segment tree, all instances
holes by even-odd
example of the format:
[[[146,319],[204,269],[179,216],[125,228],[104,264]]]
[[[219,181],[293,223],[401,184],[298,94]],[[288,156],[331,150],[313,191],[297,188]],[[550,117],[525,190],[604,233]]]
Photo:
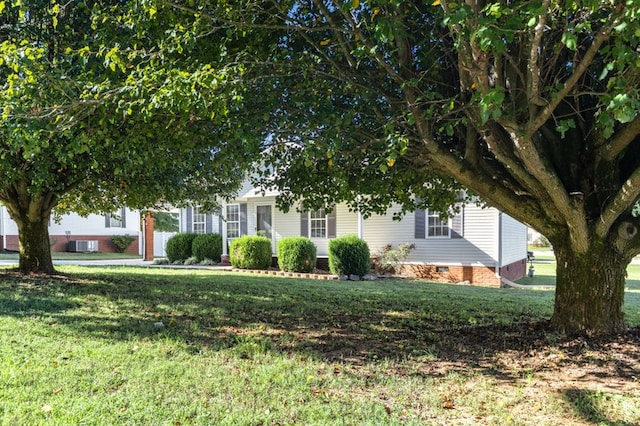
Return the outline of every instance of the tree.
[[[253,2],[239,3],[230,14],[218,10],[210,25],[257,33],[280,34],[268,57],[256,58],[252,104],[257,110],[253,118],[269,148],[265,153],[273,167],[259,181],[283,190],[279,203],[286,208],[302,197],[308,205],[317,206],[343,201],[366,213],[384,211],[391,202],[399,202],[409,211],[418,203],[443,211],[454,201],[460,186],[544,234],[554,246],[558,262],[556,296],[552,324],[566,332],[615,333],[624,328],[623,307],[626,265],[640,252],[640,220],[632,212],[640,193],[640,49],[640,6],[635,2],[616,2],[608,0],[526,1],[350,1],[313,0],[307,1],[275,1],[258,8]],[[252,20],[257,9],[271,18],[266,22]]]
[[[137,208],[151,207],[164,202],[182,203],[189,199],[203,205],[212,204],[216,194],[228,197],[237,190],[246,164],[251,161],[251,149],[242,137],[242,122],[226,118],[241,110],[241,68],[222,64],[226,49],[220,39],[196,40],[199,18],[194,14],[134,1],[76,1],[63,4],[54,1],[25,0],[20,2],[0,2],[0,96],[3,100],[0,122],[0,199],[18,226],[20,247],[19,269],[23,272],[53,273],[47,226],[52,212],[108,212],[121,205]]]
[[[179,232],[179,221],[178,214],[169,212],[157,211],[153,213],[154,219],[154,230],[161,232]]]

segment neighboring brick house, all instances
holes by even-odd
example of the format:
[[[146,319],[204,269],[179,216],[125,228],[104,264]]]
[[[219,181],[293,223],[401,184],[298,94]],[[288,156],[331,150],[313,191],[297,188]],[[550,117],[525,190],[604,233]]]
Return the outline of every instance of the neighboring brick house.
[[[136,238],[125,252],[133,254],[141,254],[141,218],[140,211],[121,208],[111,214],[103,215],[91,214],[85,218],[73,213],[62,216],[59,223],[52,219],[49,225],[49,235],[52,251],[56,252],[65,251],[88,251],[115,252],[116,248],[111,241],[111,237],[115,235],[123,235],[127,234]],[[14,221],[10,219],[5,207],[0,206],[0,241],[4,250],[18,251],[18,229]]]
[[[322,211],[300,213],[293,209],[286,213],[278,210],[275,204],[276,191],[263,194],[246,183],[235,199],[222,205],[221,215],[200,212],[196,209],[182,209],[181,232],[221,233],[223,237],[223,249],[225,253],[229,241],[242,235],[265,235],[272,239],[272,249],[275,257],[278,241],[284,237],[301,235],[309,237],[316,244],[320,266],[327,261],[329,239],[346,234],[355,234],[366,240],[373,255],[388,244],[395,246],[405,243],[412,243],[415,247],[404,264],[404,273],[434,280],[452,282],[468,282],[475,285],[500,286],[502,277],[513,281],[526,275],[527,247],[527,228],[523,224],[494,208],[483,208],[473,204],[465,205],[460,214],[447,221],[442,221],[437,212],[419,210],[413,213],[407,213],[401,221],[393,221],[393,213],[399,211],[399,207],[391,207],[385,215],[374,215],[365,219],[356,212],[350,212],[346,205],[338,204],[330,214]]]

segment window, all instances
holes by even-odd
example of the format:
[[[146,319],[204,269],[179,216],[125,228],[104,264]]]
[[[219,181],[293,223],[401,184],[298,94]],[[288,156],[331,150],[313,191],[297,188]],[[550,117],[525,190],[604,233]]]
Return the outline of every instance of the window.
[[[108,214],[105,215],[105,226],[108,228],[122,228],[126,227],[125,222],[125,213],[126,213],[123,207],[120,211]]]
[[[200,210],[198,207],[194,207],[193,212],[193,232],[199,234],[204,234],[205,232],[205,225],[206,215],[200,212]]]
[[[448,219],[443,221],[440,217],[439,213],[435,212],[428,211],[426,215],[427,225],[427,237],[432,238],[449,238],[450,236],[449,232],[450,228]]]
[[[231,204],[226,207],[227,239],[230,239],[240,237],[240,208],[239,204]]]
[[[319,210],[309,212],[310,232],[310,238],[327,238],[327,216],[323,208]]]

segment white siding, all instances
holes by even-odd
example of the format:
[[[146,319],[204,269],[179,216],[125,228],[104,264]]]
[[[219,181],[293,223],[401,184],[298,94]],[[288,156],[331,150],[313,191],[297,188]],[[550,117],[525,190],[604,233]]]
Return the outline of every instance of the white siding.
[[[71,239],[76,235],[92,235],[96,236],[111,235],[121,235],[128,234],[136,237],[140,231],[140,212],[126,209],[125,227],[106,227],[105,216],[103,215],[92,214],[86,217],[83,217],[73,213],[62,216],[60,222],[58,223],[52,219],[50,223],[49,230],[49,235],[67,235],[68,231]],[[8,235],[17,235],[18,231],[16,223],[9,218],[8,214],[4,210],[3,214],[7,217],[4,233]]]
[[[503,213],[501,219],[502,231],[501,229],[502,265],[499,266],[505,266],[526,258],[527,256],[527,227],[511,217]]]
[[[406,261],[410,262],[443,265],[482,266],[494,267],[498,265],[500,254],[500,242],[506,246],[502,248],[504,264],[508,264],[526,257],[526,244],[519,247],[520,235],[526,240],[526,228],[518,222],[504,215],[502,241],[500,241],[500,212],[494,208],[481,208],[472,203],[464,207],[463,238],[415,238],[415,213],[407,213],[401,221],[393,221],[393,214],[400,211],[400,206],[395,206],[389,209],[386,215],[374,215],[362,221],[362,236],[369,246],[372,256],[388,243],[395,246],[405,243],[412,243],[416,246]],[[239,202],[247,202],[247,228],[250,235],[256,235],[256,205],[272,205],[273,249],[275,255],[278,242],[285,237],[300,235],[300,214],[294,205],[287,214],[275,208],[275,196],[251,196]],[[355,212],[350,212],[345,204],[336,206],[336,231],[338,236],[349,234],[359,234],[359,215]],[[328,239],[314,239],[318,256],[323,257],[328,255]]]
[[[294,206],[286,213],[276,209],[274,203],[273,218],[273,233],[275,246],[277,249],[277,243],[283,238],[293,236],[300,236],[300,213],[296,211],[296,207]]]
[[[464,209],[464,238],[433,238],[415,239],[415,213],[407,213],[401,221],[393,221],[393,214],[400,211],[400,207],[394,207],[388,210],[387,215],[375,215],[365,220],[363,237],[368,242],[372,255],[388,244],[395,246],[405,243],[412,243],[416,246],[406,261],[433,264],[462,265],[474,265],[495,266],[497,261],[497,246],[498,228],[497,219],[498,211],[490,208],[482,209],[474,205],[467,205]]]

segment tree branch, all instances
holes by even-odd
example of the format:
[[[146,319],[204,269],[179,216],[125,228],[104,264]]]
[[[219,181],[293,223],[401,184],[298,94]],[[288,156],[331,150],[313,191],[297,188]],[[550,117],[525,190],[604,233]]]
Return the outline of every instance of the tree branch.
[[[540,76],[539,61],[541,40],[545,31],[548,9],[550,4],[550,0],[544,0],[542,6],[542,11],[540,14],[540,18],[534,29],[534,34],[531,42],[529,59],[527,69],[528,73],[527,98],[533,105],[544,106],[545,102],[540,97],[540,90],[539,86],[540,82]]]
[[[604,42],[609,39],[611,33],[614,27],[619,24],[619,17],[614,17],[610,24],[605,26],[597,32],[593,42],[585,54],[581,61],[576,61],[575,70],[571,76],[566,81],[563,88],[557,92],[551,101],[542,110],[536,117],[529,121],[525,129],[525,139],[527,139],[537,132],[539,128],[547,122],[557,107],[574,88],[590,65]]]
[[[616,195],[611,200],[604,209],[597,222],[596,227],[596,234],[603,239],[609,232],[611,228],[618,218],[632,207],[640,195],[640,167],[634,171],[634,172],[624,183]]]
[[[640,135],[640,116],[636,116],[634,120],[623,125],[619,131],[601,148],[602,156],[605,161],[611,162],[615,160],[620,154],[623,151]]]

